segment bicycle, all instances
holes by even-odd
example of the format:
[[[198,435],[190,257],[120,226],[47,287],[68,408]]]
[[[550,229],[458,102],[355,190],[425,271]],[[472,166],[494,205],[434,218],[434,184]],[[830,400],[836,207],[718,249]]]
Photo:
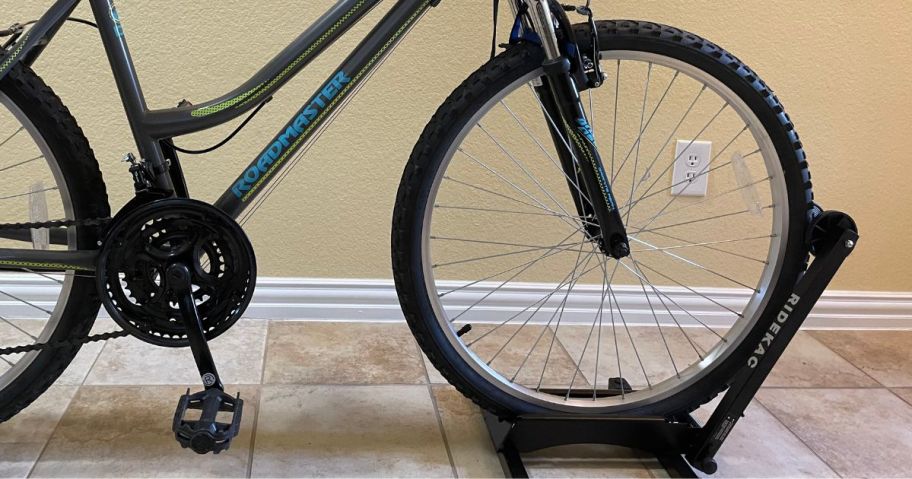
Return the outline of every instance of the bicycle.
[[[755,361],[757,348],[806,265],[808,249],[803,238],[815,213],[806,157],[792,123],[775,95],[752,70],[726,51],[701,37],[669,26],[630,20],[596,20],[590,6],[569,7],[552,0],[509,0],[515,22],[508,42],[455,90],[426,125],[406,165],[397,194],[392,229],[392,267],[402,309],[413,334],[434,366],[467,397],[500,417],[544,413],[671,416],[697,408],[725,389],[734,373]],[[13,416],[49,388],[85,342],[127,335],[164,347],[191,347],[205,390],[182,396],[173,424],[178,441],[200,453],[222,451],[237,433],[243,401],[226,394],[207,345],[241,318],[257,282],[254,250],[241,228],[306,150],[421,17],[442,0],[398,0],[336,71],[277,133],[213,205],[189,198],[178,153],[195,153],[176,146],[173,138],[248,116],[225,141],[233,136],[293,77],[381,1],[341,0],[243,85],[211,101],[156,110],[147,109],[128,47],[123,24],[111,0],[90,0],[95,22],[69,17],[80,0],[59,0],[30,28],[17,24],[6,30],[0,73],[1,132],[2,171],[11,185],[3,191],[4,223],[0,225],[0,265],[5,303],[0,322],[0,422]],[[112,217],[98,164],[74,117],[30,66],[67,19],[97,26],[137,145],[138,157],[126,155],[136,196]],[[102,305],[123,331],[92,336],[88,333]],[[42,285],[42,296],[33,298],[10,287]],[[233,413],[230,422],[216,422],[219,411]],[[196,421],[185,418],[188,408],[202,411]]]

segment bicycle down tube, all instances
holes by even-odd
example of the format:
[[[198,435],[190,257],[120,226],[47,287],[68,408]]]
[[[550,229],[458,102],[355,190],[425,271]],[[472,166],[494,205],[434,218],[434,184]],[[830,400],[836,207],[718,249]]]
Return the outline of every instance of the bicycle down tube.
[[[342,102],[380,63],[383,58],[432,4],[432,0],[400,0],[349,56],[276,135],[273,139],[240,175],[230,187],[218,200],[215,205],[233,217],[237,217],[250,201],[262,192],[264,187],[285,164],[287,160],[307,141]]]

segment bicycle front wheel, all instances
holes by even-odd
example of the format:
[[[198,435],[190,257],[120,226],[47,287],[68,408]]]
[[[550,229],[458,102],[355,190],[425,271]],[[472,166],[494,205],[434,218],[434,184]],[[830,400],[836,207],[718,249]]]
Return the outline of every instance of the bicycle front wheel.
[[[551,412],[668,415],[695,408],[723,389],[738,368],[743,367],[768,323],[767,311],[780,306],[804,267],[807,254],[802,240],[812,199],[806,161],[792,125],[775,96],[754,73],[733,56],[706,40],[670,27],[643,22],[607,21],[597,22],[606,84],[581,96],[630,238],[631,255],[619,261],[605,256],[585,233],[588,221],[576,204],[589,199],[561,165],[561,157],[576,161],[557,119],[549,116],[536,89],[542,76],[540,50],[528,45],[512,47],[475,72],[443,104],[425,130],[410,159],[399,188],[393,226],[393,265],[400,301],[412,330],[430,360],[453,385],[480,405],[503,416],[533,412]],[[576,32],[588,39],[588,26],[579,25]]]

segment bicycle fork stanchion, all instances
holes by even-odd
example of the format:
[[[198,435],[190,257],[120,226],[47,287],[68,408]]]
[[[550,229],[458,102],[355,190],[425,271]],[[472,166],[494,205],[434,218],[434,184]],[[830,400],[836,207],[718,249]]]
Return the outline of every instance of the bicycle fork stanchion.
[[[578,87],[572,75],[573,68],[571,60],[561,50],[553,22],[554,17],[550,8],[550,0],[532,0],[530,16],[545,53],[545,59],[542,65],[545,75],[545,85],[537,89],[539,95],[551,95],[551,102],[546,97],[542,101],[543,108],[554,108],[552,112],[546,111],[547,116],[557,124],[550,126],[557,151],[567,148],[576,161],[569,164],[565,154],[561,159],[567,178],[582,178],[581,184],[571,185],[570,191],[581,215],[589,208],[579,208],[582,198],[578,198],[576,189],[585,189],[588,193],[588,201],[598,225],[598,245],[606,255],[619,259],[629,255],[630,251],[626,230],[598,150],[594,145],[595,140],[584,109],[580,101]],[[587,227],[590,238],[595,229]],[[563,15],[563,10],[553,13]]]
[[[187,394],[181,396],[174,416],[173,429],[176,438],[182,447],[189,448],[200,454],[211,452],[218,453],[228,448],[233,438],[239,433],[243,404],[239,396],[233,396],[226,394],[214,363],[193,296],[190,271],[185,264],[177,263],[169,266],[167,270],[167,283],[176,297],[182,318],[185,323],[192,352],[205,389],[192,395],[188,389]],[[199,419],[191,420],[184,419],[188,410],[200,410]],[[230,422],[217,422],[219,412],[232,413]]]
[[[710,419],[702,428],[691,415],[683,415],[671,418],[659,417],[585,416],[551,414],[547,415],[521,415],[509,421],[500,420],[490,413],[484,412],[485,421],[495,448],[500,455],[505,474],[509,477],[529,477],[520,454],[555,446],[575,444],[610,444],[642,450],[655,455],[671,477],[697,477],[692,467],[709,474],[716,472],[715,455],[779,358],[843,262],[854,249],[859,238],[854,221],[843,212],[829,211],[821,214],[812,222],[807,240],[815,254],[815,258],[784,303],[772,313],[775,317],[767,330],[757,340],[756,349],[749,357],[740,373],[736,375]],[[619,388],[597,392],[601,396],[621,394]],[[626,389],[623,379],[611,378]]]

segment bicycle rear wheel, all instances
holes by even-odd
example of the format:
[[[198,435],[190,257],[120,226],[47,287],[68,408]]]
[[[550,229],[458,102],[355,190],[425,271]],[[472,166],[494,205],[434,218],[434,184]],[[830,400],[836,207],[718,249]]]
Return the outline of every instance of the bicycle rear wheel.
[[[603,66],[608,76],[605,86],[581,94],[631,241],[632,255],[620,261],[605,257],[583,231],[590,218],[580,216],[570,192],[580,187],[560,168],[560,155],[571,155],[566,137],[552,137],[548,128],[561,122],[545,113],[535,88],[543,74],[539,49],[525,45],[510,48],[468,78],[439,109],[416,146],[400,185],[393,225],[393,265],[400,301],[411,328],[430,360],[453,385],[482,406],[504,416],[527,412],[670,414],[698,407],[724,388],[769,325],[767,312],[780,306],[805,265],[806,253],[802,240],[811,199],[807,165],[797,135],[777,99],[750,69],[714,44],[678,29],[644,22],[598,21]],[[709,142],[711,154],[704,160],[685,161],[702,142]],[[706,195],[689,196],[703,179],[709,179]],[[693,169],[689,179],[676,181],[675,168]],[[576,30],[588,38],[587,25]]]
[[[56,95],[34,72],[23,66],[16,66],[0,83],[0,213],[0,224],[44,222],[50,220],[78,220],[104,218],[110,215],[105,186],[93,154],[79,127]],[[0,272],[0,348],[60,341],[88,334],[99,308],[93,272],[71,270],[45,271],[43,266],[20,261],[14,254],[3,257],[4,271]],[[33,401],[59,377],[79,350],[79,346],[67,346],[45,350],[0,356],[0,423],[10,418]],[[64,228],[21,229],[12,227],[0,229],[0,248],[17,251],[38,250],[83,250],[97,248],[98,228],[77,226]]]

